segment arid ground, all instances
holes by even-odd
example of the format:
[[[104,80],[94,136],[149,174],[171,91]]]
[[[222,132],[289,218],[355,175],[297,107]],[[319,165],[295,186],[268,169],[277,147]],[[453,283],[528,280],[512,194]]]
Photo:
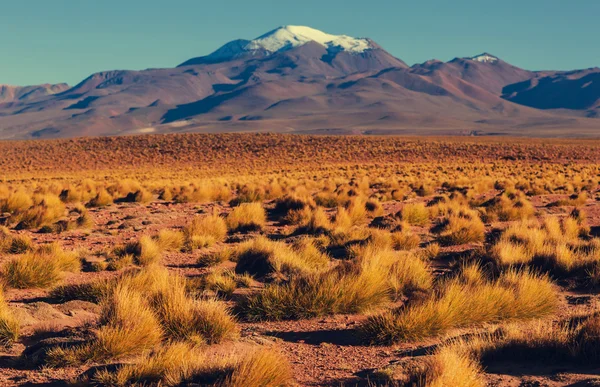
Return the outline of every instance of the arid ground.
[[[598,297],[600,282],[600,141],[456,137],[450,138],[279,135],[271,134],[188,134],[59,140],[0,142],[0,272],[4,290],[0,302],[0,386],[124,385],[317,386],[591,386],[600,384],[600,319]]]

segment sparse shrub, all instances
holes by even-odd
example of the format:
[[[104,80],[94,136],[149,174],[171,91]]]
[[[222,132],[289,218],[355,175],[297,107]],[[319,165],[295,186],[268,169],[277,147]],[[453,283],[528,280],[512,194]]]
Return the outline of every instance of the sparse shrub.
[[[157,241],[148,236],[143,236],[136,242],[131,243],[126,246],[125,251],[133,255],[135,263],[141,266],[147,266],[156,263],[161,259],[162,255],[160,246]]]
[[[243,203],[233,209],[229,214],[226,219],[228,227],[233,231],[252,231],[261,230],[266,224],[266,213],[261,203]]]
[[[138,203],[146,204],[152,201],[153,197],[152,193],[147,190],[143,188],[134,193],[134,201]]]
[[[175,251],[180,250],[183,246],[185,242],[185,238],[183,233],[177,231],[166,229],[161,229],[156,237],[157,243],[160,249],[166,251]]]
[[[218,242],[224,241],[227,234],[227,225],[224,219],[220,217],[217,213],[214,213],[209,216],[198,216],[193,219],[191,224],[184,229],[185,243],[187,249],[192,250],[210,246]]]
[[[231,259],[233,254],[233,250],[228,248],[222,250],[215,253],[210,253],[201,255],[197,260],[197,264],[202,267],[209,267],[216,266],[222,263]]]
[[[11,347],[18,340],[20,333],[20,324],[18,319],[14,315],[10,309],[4,297],[4,293],[0,288],[0,346],[6,349]]]
[[[430,220],[430,213],[428,208],[422,203],[411,203],[404,206],[401,211],[401,219],[411,225],[424,226],[428,224]]]
[[[43,246],[32,252],[28,252],[9,261],[3,266],[2,271],[3,276],[7,284],[12,287],[21,289],[38,287],[45,288],[52,286],[61,280],[63,271],[77,272],[81,267],[81,262],[74,253],[64,251],[56,244]]]
[[[277,242],[271,241],[263,237],[259,237],[244,243],[234,249],[231,259],[237,262],[235,270],[238,274],[248,273],[258,278],[275,277],[279,275],[284,275],[310,273],[315,273],[323,270],[327,268],[329,262],[329,258],[318,250],[310,240],[306,239],[302,240],[292,247],[282,242]]]
[[[457,214],[453,213],[444,218],[439,225],[435,227],[435,229],[439,235],[438,239],[441,244],[446,245],[458,245],[477,242],[483,242],[485,238],[485,226],[475,211],[467,210],[469,211],[462,211]]]
[[[50,194],[34,195],[34,205],[27,210],[14,216],[14,220],[18,223],[16,227],[18,229],[29,229],[51,224],[61,218],[65,213],[65,206],[58,196]]]
[[[20,254],[24,253],[33,249],[33,243],[30,238],[26,235],[21,234],[19,235],[12,235],[9,233],[4,234],[0,232],[0,252],[11,254]]]
[[[412,375],[412,379],[416,381],[418,386],[437,387],[455,386],[468,387],[482,387],[486,386],[483,376],[483,370],[476,358],[469,353],[456,346],[442,345],[435,353],[425,360],[424,369],[422,372],[416,372]]]
[[[112,204],[113,202],[113,197],[104,189],[100,189],[97,194],[93,199],[89,201],[88,206],[89,207],[104,207]]]
[[[551,283],[546,277],[539,276],[526,271],[522,272],[510,271],[491,282],[479,275],[458,278],[448,281],[434,296],[424,303],[403,309],[397,314],[390,312],[370,317],[362,326],[362,331],[371,342],[380,343],[390,343],[408,340],[416,340],[444,333],[450,329],[481,323],[508,320],[540,318],[552,313],[558,305],[556,295]]]

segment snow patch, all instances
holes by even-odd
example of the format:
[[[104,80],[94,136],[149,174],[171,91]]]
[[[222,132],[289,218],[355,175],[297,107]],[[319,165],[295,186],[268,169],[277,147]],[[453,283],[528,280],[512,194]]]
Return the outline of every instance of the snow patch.
[[[480,55],[469,58],[467,58],[478,62],[487,63],[493,63],[498,61],[498,58],[486,53]]]
[[[303,45],[312,41],[322,45],[330,49],[334,49],[356,53],[361,53],[374,47],[367,39],[359,39],[344,35],[332,35],[309,27],[301,26],[284,26],[269,32],[251,41],[244,49],[251,51],[264,50],[273,53],[286,50]]]

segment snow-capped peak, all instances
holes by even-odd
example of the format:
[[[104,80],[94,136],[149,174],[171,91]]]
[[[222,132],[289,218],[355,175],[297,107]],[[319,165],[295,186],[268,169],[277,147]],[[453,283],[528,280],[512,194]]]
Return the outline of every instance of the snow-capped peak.
[[[286,50],[303,45],[312,41],[331,49],[336,49],[356,53],[360,53],[373,47],[369,40],[365,39],[359,39],[344,35],[332,35],[309,27],[301,26],[283,26],[267,33],[251,41],[245,48],[247,51],[264,50],[273,53]]]
[[[475,61],[485,63],[493,63],[498,61],[498,58],[494,56],[487,53],[485,53],[469,58],[468,59]]]

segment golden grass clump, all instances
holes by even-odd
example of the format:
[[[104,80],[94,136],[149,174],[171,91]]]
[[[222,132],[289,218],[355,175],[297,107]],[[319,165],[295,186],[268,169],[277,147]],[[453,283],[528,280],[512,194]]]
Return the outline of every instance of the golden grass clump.
[[[428,224],[430,220],[430,212],[424,203],[409,203],[404,206],[401,211],[401,219],[411,225],[424,226]]]
[[[185,245],[188,250],[193,250],[199,248],[208,247],[216,243],[224,241],[227,235],[227,225],[224,219],[215,212],[211,215],[205,216],[196,216],[188,226],[184,229]]]
[[[112,196],[106,189],[102,188],[97,192],[96,196],[89,201],[87,205],[89,207],[104,207],[112,204],[113,202],[113,198]]]
[[[459,245],[469,243],[483,242],[485,238],[485,226],[481,219],[476,211],[466,209],[462,209],[457,213],[451,213],[440,222],[434,229],[438,236],[439,242],[443,245]]]
[[[525,221],[509,226],[502,234],[499,240],[490,249],[490,255],[499,266],[506,267],[517,265],[531,265],[550,271],[556,275],[572,274],[578,271],[582,272],[593,268],[598,262],[597,256],[600,249],[600,242],[595,239],[579,239],[583,236],[587,236],[587,225],[572,217],[559,218],[555,217],[546,217],[541,225],[535,221]]]
[[[57,243],[41,246],[35,250],[16,257],[5,263],[2,269],[2,275],[8,286],[21,289],[32,288],[46,288],[54,285],[62,279],[62,272],[78,272],[81,268],[81,262],[75,253],[64,251]]]
[[[13,214],[18,213],[24,212],[33,206],[34,202],[30,195],[26,193],[22,188],[18,190],[10,193],[7,198],[0,201],[0,212]]]
[[[298,240],[292,247],[283,242],[272,241],[262,236],[260,236],[236,247],[231,256],[231,260],[236,262],[235,272],[241,274],[248,273],[257,278],[265,278],[269,277],[273,279],[283,275],[305,274],[321,272],[328,268],[329,258],[324,254],[315,246],[313,241],[307,238]]]
[[[519,272],[512,270],[505,273],[493,281],[487,280],[477,267],[465,268],[467,275],[446,281],[431,298],[422,304],[410,306],[397,313],[389,312],[371,317],[360,327],[366,338],[373,343],[390,343],[420,339],[441,334],[451,329],[463,327],[475,324],[513,320],[540,318],[554,312],[558,304],[556,293],[551,282],[545,277],[527,271]]]
[[[393,248],[400,250],[412,250],[418,248],[421,242],[421,238],[415,233],[411,231],[410,226],[405,224],[401,226],[401,231],[396,231],[391,233],[391,237],[393,242]]]
[[[467,351],[463,350],[459,346],[443,345],[432,355],[425,360],[424,369],[420,372],[411,375],[417,386],[438,387],[456,386],[467,387],[482,387],[486,386],[483,376],[483,370],[477,359]]]
[[[7,228],[3,227],[0,230],[0,253],[15,254],[20,254],[24,253],[33,249],[33,243],[30,237],[26,235],[22,234],[13,235]]]
[[[55,347],[48,351],[46,362],[49,366],[55,366],[77,365],[89,361],[101,362],[141,354],[157,346],[163,338],[163,332],[159,322],[154,312],[148,304],[141,293],[124,284],[118,284],[102,302],[102,309],[100,319],[100,328],[96,331],[93,339],[88,343],[69,348]]]
[[[183,247],[185,242],[185,238],[184,234],[178,231],[174,230],[166,229],[161,229],[155,238],[158,245],[161,250],[166,251],[175,251],[179,250]]]
[[[65,206],[58,196],[51,194],[45,194],[43,195],[34,195],[34,205],[24,212],[14,215],[14,220],[18,223],[16,228],[21,229],[29,229],[51,224],[65,215]]]
[[[178,342],[160,347],[146,354],[134,364],[126,364],[112,372],[108,370],[101,370],[93,376],[93,380],[101,385],[112,386],[143,385],[147,385],[154,384],[164,386],[177,386],[191,379],[195,370],[200,369],[204,363],[208,362],[207,356],[202,353],[199,349],[188,343],[182,342]]]
[[[261,292],[251,295],[244,300],[242,308],[246,317],[251,320],[279,320],[309,318],[338,313],[344,314],[364,312],[377,309],[388,304],[394,296],[403,292],[430,289],[432,282],[432,278],[425,264],[418,258],[410,254],[401,254],[372,243],[353,252],[356,257],[352,262],[326,271],[314,273],[306,273],[294,276],[286,283],[269,285]]]
[[[252,231],[261,230],[266,224],[266,213],[261,203],[256,202],[252,203],[243,203],[233,209],[228,215],[226,219],[227,225],[232,231]]]
[[[105,369],[96,372],[93,376],[94,381],[103,385],[117,386],[140,385],[178,386],[187,384],[202,385],[213,385],[221,387],[254,386],[277,387],[288,385],[292,380],[292,375],[289,364],[280,354],[268,349],[253,349],[243,352],[239,351],[227,354],[218,353],[211,356],[204,352],[199,348],[186,343],[172,343],[158,348],[142,357],[132,364],[126,364],[113,371]]]
[[[9,307],[4,297],[4,293],[2,289],[0,289],[0,347],[7,349],[11,347],[18,339],[20,335],[20,323]]]
[[[295,195],[286,195],[276,200],[273,212],[281,217],[286,222],[290,224],[297,225],[305,224],[310,216],[312,211],[310,211],[317,206],[311,198],[306,198]]]
[[[501,221],[509,221],[532,218],[535,214],[535,208],[523,193],[503,193],[483,205],[486,207],[486,217],[488,221],[498,220]]]
[[[138,241],[127,244],[125,248],[125,252],[133,255],[135,263],[141,266],[147,266],[158,263],[162,257],[162,252],[160,242],[149,236],[142,236]]]
[[[150,303],[159,318],[167,336],[173,339],[180,340],[184,339],[194,342],[218,343],[224,340],[236,338],[238,334],[237,325],[223,303],[213,300],[194,300],[187,295],[185,282],[182,278],[175,276],[169,276],[167,280],[167,286],[157,289],[150,294]]]

